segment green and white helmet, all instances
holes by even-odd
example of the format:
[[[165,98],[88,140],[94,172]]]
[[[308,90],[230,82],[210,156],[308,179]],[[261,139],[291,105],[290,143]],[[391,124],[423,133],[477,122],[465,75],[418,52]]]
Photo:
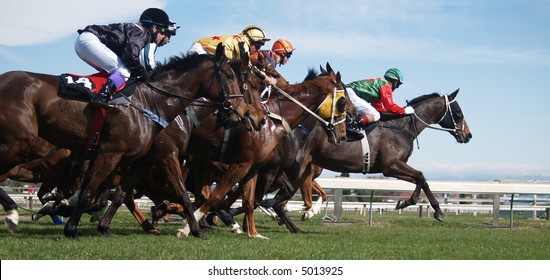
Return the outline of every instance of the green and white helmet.
[[[401,84],[403,83],[403,75],[401,71],[399,69],[395,68],[389,68],[384,75],[385,78],[388,79],[392,79],[398,81],[400,85]]]

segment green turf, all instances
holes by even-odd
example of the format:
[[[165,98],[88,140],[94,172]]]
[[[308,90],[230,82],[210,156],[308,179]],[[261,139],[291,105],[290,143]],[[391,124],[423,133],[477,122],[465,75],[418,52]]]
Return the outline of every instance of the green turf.
[[[306,234],[293,234],[261,213],[256,213],[256,223],[259,232],[270,240],[251,239],[244,235],[231,234],[226,226],[218,226],[206,231],[207,241],[191,237],[178,239],[175,234],[178,224],[160,224],[161,234],[150,235],[143,232],[127,211],[119,211],[111,226],[112,236],[108,238],[96,234],[96,224],[89,222],[89,216],[85,215],[78,231],[81,240],[77,241],[63,237],[63,226],[55,226],[46,217],[37,222],[22,221],[14,235],[9,236],[4,227],[0,233],[0,260],[125,260],[215,260],[228,259],[235,260],[260,259],[283,260],[332,260],[537,260],[550,260],[550,221],[544,220],[533,221],[519,217],[514,219],[515,229],[491,227],[492,217],[487,215],[449,215],[443,223],[431,218],[421,218],[415,213],[398,214],[394,212],[374,216],[374,226],[369,228],[367,218],[346,213],[342,221],[347,223],[324,223],[320,215],[309,221],[301,222],[297,213],[292,215],[296,223]],[[502,218],[501,225],[506,226],[508,221]]]

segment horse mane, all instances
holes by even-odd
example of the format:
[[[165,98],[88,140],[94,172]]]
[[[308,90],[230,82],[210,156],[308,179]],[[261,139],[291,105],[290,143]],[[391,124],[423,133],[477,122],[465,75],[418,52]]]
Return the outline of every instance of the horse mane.
[[[182,54],[179,56],[171,56],[168,61],[162,64],[158,64],[155,70],[152,72],[151,77],[153,78],[162,73],[166,71],[173,70],[180,72],[185,72],[197,66],[207,59],[213,60],[214,56],[209,54],[205,55],[200,55],[193,53],[191,54]]]
[[[407,105],[412,105],[417,104],[425,100],[436,97],[440,97],[440,94],[436,92],[434,93],[428,94],[417,97],[407,102]]]
[[[305,81],[313,80],[319,76],[319,72],[315,69],[313,68],[309,68],[308,71],[308,73],[304,80]]]

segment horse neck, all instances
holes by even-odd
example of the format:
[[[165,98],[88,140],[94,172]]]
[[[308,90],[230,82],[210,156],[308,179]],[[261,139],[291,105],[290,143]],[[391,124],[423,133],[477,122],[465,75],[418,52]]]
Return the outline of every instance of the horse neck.
[[[283,90],[310,110],[315,111],[319,105],[323,102],[329,92],[329,89],[324,89],[321,84],[324,80],[315,80],[311,81],[306,81],[302,83],[292,85],[288,85],[283,88]],[[291,128],[295,128],[307,118],[310,114],[292,101],[278,93],[271,96],[267,104],[269,111],[273,112],[282,116],[287,122]]]
[[[422,131],[429,125],[435,124],[439,122],[444,116],[446,112],[446,105],[445,96],[431,98],[422,102],[415,106],[415,113],[419,117],[415,119],[415,125],[418,131],[418,135]]]
[[[173,97],[157,92],[148,86],[146,85],[142,85],[142,96],[144,100],[144,107],[158,114],[169,122],[184,111],[186,107],[190,105],[192,101],[202,97],[210,98],[201,89],[200,85],[197,81],[204,79],[204,72],[201,72],[196,69],[192,69],[184,73],[184,75],[178,73],[179,79],[171,79],[171,75],[167,74],[151,83],[153,86],[171,94],[180,96],[182,97]]]

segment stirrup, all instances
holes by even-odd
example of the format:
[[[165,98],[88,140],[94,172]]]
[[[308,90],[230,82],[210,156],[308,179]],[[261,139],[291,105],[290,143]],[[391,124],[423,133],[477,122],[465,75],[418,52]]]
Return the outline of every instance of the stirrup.
[[[91,100],[90,103],[101,108],[110,109],[108,108],[113,108],[116,106],[109,104],[100,98],[95,98]]]

